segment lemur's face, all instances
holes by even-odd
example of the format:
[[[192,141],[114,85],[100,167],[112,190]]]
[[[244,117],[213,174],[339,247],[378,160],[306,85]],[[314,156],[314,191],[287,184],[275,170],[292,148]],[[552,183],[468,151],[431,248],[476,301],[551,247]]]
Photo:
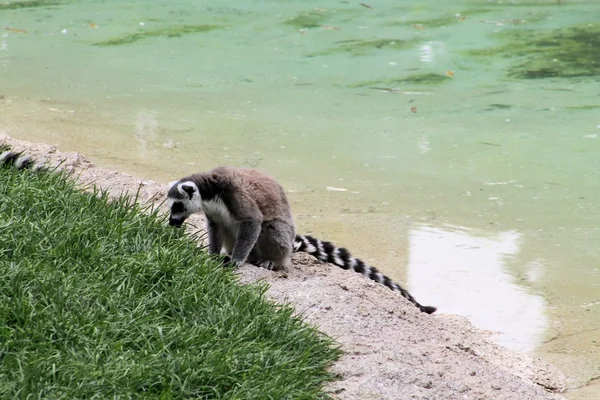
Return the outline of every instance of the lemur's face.
[[[202,211],[201,195],[200,194],[197,185],[191,181],[176,181],[170,183],[167,198],[167,203],[170,209],[169,225],[177,227],[180,227],[183,223],[191,214]]]

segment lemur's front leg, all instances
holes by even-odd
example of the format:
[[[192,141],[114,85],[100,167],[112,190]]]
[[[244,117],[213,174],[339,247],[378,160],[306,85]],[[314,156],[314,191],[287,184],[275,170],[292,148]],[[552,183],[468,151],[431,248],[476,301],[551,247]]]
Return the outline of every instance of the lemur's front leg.
[[[221,253],[223,243],[221,238],[218,232],[218,228],[215,222],[211,220],[207,217],[207,229],[208,233],[209,251],[212,254],[217,254],[217,255]]]

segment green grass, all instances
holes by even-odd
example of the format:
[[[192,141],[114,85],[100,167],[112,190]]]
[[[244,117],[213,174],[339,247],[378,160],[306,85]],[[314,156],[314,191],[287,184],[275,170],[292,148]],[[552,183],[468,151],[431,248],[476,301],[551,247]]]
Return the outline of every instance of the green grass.
[[[240,286],[231,271],[222,267],[218,259],[209,257],[183,230],[169,228],[156,211],[142,210],[130,196],[110,201],[107,195],[91,188],[86,194],[77,190],[71,178],[53,172],[31,173],[0,167],[0,369],[0,398],[135,398],[302,399],[326,397],[321,384],[333,378],[325,369],[341,354],[332,341],[294,316],[291,307],[273,304],[264,298],[265,285]]]

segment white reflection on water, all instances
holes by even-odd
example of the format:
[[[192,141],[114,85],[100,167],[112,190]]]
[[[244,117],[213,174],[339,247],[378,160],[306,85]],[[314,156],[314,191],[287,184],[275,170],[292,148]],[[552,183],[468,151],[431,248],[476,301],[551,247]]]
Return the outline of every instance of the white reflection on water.
[[[0,37],[0,51],[4,52],[8,52],[8,35],[9,34],[5,33]],[[2,53],[0,53],[0,63],[3,67],[8,65],[8,59],[6,55]]]
[[[501,232],[494,235],[478,236],[471,234],[467,228],[446,226],[442,227],[434,227],[419,225],[410,230],[409,240],[408,284],[416,298],[438,307],[440,313],[451,313],[465,316],[477,327],[496,332],[492,337],[495,342],[518,351],[532,351],[540,342],[547,325],[545,310],[546,303],[542,297],[517,284],[515,278],[507,272],[506,262],[519,254],[520,245],[520,233],[512,231]],[[529,266],[533,275],[539,275],[543,269],[542,261],[537,261],[535,267]]]
[[[426,43],[419,46],[419,60],[424,63],[432,63],[436,61],[436,56],[442,55],[446,56],[447,50],[446,52],[446,47],[445,43],[437,41],[430,41]]]
[[[134,135],[138,145],[138,150],[141,156],[145,156],[147,157],[152,147],[156,146],[159,139],[159,122],[155,112],[148,110],[140,110],[136,115],[134,123]]]

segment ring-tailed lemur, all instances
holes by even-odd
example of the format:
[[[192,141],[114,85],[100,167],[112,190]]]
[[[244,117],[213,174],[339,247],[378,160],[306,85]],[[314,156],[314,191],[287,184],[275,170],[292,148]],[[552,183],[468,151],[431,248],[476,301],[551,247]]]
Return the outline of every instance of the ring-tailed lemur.
[[[4,144],[0,144],[0,166],[10,166],[20,170],[24,169],[28,169],[34,171],[40,171],[48,168],[42,164],[35,161],[28,155],[26,155],[22,152],[18,152],[12,151],[10,147]]]
[[[208,242],[209,251],[214,254],[220,254],[223,247],[233,263],[239,265],[246,262],[272,270],[283,269],[291,264],[291,253],[301,251],[310,254],[324,262],[330,262],[344,269],[349,269],[359,273],[399,293],[422,311],[429,314],[436,312],[436,307],[420,305],[409,292],[373,267],[354,257],[344,248],[337,247],[331,243],[308,236],[296,235],[290,207],[285,192],[279,183],[272,178],[255,169],[228,167],[219,167],[207,172],[195,174],[170,183],[166,201],[170,209],[169,225],[179,227],[192,213],[203,212],[207,220]]]

